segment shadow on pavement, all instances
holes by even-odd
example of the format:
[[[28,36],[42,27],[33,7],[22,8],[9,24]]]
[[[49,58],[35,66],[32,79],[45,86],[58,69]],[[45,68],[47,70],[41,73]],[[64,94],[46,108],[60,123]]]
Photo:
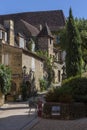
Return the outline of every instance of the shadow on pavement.
[[[0,118],[0,130],[24,130],[24,126],[25,127],[31,123],[31,121],[32,123],[35,118],[36,118],[35,115],[31,114],[32,115],[15,115],[2,118]]]

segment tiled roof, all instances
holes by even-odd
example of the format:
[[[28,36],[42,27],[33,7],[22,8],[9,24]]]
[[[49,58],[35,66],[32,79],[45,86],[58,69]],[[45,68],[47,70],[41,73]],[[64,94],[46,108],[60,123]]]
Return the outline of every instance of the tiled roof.
[[[39,32],[39,30],[35,27],[23,20],[21,20],[21,23],[22,21],[25,26],[30,32],[32,36],[37,36],[37,35]]]
[[[42,37],[47,36],[53,38],[52,34],[47,24],[45,24],[45,25],[42,29],[38,35],[38,37]]]
[[[1,21],[5,19],[13,19],[17,25],[17,22],[21,19],[22,19],[31,24],[34,26],[38,27],[39,29],[40,24],[43,25],[46,23],[47,23],[51,30],[52,31],[56,31],[60,28],[64,27],[65,23],[65,18],[62,10],[56,10],[52,11],[46,11],[32,12],[19,13],[15,14],[3,15],[0,16],[0,19]]]
[[[0,26],[0,30],[6,31],[5,30],[5,29],[3,25],[1,23]]]

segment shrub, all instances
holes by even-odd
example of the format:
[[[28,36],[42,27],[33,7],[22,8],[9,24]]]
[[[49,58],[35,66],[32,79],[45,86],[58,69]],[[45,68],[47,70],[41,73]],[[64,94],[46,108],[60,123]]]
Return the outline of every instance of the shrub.
[[[81,77],[75,76],[77,77],[72,77],[68,79],[67,79],[63,82],[62,87],[66,88],[64,89],[71,88],[70,94],[71,94],[74,100],[74,101],[85,102],[87,101],[87,78]]]
[[[49,91],[48,92],[46,96],[46,101],[49,102],[63,102],[67,103],[75,101],[76,102],[87,102],[87,78],[79,77],[75,76],[77,77],[72,77],[63,81],[62,86],[58,88],[55,88]]]
[[[11,87],[11,72],[10,68],[5,66],[2,64],[0,64],[0,89],[3,94],[6,94],[10,91]]]
[[[40,86],[40,90],[43,91],[47,89],[47,81],[43,79],[41,79],[39,80]]]
[[[56,90],[59,88],[51,88],[46,95],[46,97],[45,97],[47,102],[58,102],[59,93],[60,92]]]

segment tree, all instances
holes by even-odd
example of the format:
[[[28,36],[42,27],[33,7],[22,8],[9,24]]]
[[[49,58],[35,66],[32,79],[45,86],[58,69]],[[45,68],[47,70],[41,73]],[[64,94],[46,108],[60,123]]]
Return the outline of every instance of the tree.
[[[82,63],[82,59],[81,44],[81,38],[79,32],[77,28],[73,17],[71,8],[70,7],[69,13],[69,17],[67,23],[67,40],[66,55],[66,69],[67,77],[75,76],[77,75],[81,75]]]
[[[4,65],[0,64],[0,89],[3,94],[7,94],[10,90],[11,86],[11,69],[10,71],[9,67],[5,67]]]
[[[82,48],[82,57],[84,62],[83,66],[84,64],[83,68],[86,72],[87,58],[87,20],[83,19],[77,19],[76,17],[75,22],[76,24],[80,33],[82,42],[81,46]]]

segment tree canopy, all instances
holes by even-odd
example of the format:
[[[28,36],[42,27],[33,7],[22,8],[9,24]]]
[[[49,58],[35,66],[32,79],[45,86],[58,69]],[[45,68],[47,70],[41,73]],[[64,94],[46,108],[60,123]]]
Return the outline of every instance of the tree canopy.
[[[66,32],[67,30],[67,39],[66,54],[66,69],[67,77],[69,77],[79,75],[81,74],[82,60],[81,44],[81,38],[79,32],[77,28],[73,17],[71,8],[70,7],[69,14],[69,19],[68,17]]]

